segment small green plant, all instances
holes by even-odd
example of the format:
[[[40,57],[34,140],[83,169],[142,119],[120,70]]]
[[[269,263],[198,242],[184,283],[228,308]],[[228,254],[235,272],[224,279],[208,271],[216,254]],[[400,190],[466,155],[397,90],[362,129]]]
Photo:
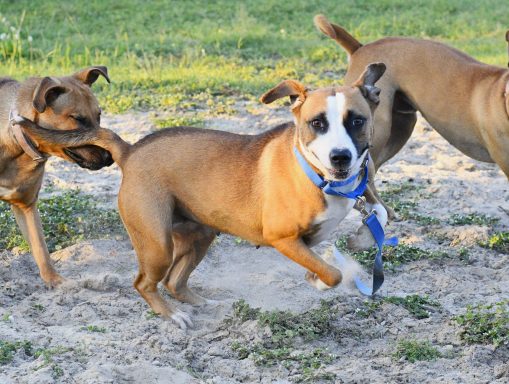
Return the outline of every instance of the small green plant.
[[[492,344],[496,347],[509,344],[509,299],[503,301],[488,305],[467,306],[466,312],[455,317],[456,322],[461,327],[460,336],[463,340],[469,344],[479,343],[482,344]]]
[[[107,331],[106,328],[97,326],[95,325],[87,325],[89,326],[81,327],[81,331],[82,330],[95,333],[104,333]]]
[[[419,361],[427,361],[434,360],[442,356],[438,349],[432,346],[429,341],[403,340],[398,343],[394,357],[398,359],[404,358],[406,360],[412,363]]]
[[[40,304],[36,303],[32,305],[32,307],[33,309],[38,311],[42,311],[44,310],[44,306]]]
[[[49,365],[51,366],[52,374],[53,378],[56,379],[62,376],[64,373],[63,369],[54,361],[54,357],[68,352],[73,350],[69,348],[58,346],[53,348],[42,348],[35,351],[34,356],[37,358],[42,357],[43,361],[41,365],[35,368],[35,370],[38,370],[48,366]]]
[[[471,213],[466,215],[458,214],[453,214],[448,221],[449,224],[454,226],[471,225],[477,225],[490,226],[497,223],[500,219],[496,217],[489,216],[481,213]]]
[[[11,313],[9,312],[7,312],[3,314],[1,319],[3,322],[7,322],[10,321]]]
[[[12,342],[0,340],[0,365],[4,365],[12,361],[14,355],[17,350],[23,349],[25,354],[31,357],[33,352],[32,350],[32,346],[31,342],[27,341],[20,341]]]
[[[430,311],[432,307],[436,308],[440,306],[439,302],[432,300],[427,296],[411,295],[405,296],[407,297],[390,296],[383,299],[383,301],[402,306],[410,312],[415,318],[419,319],[428,318],[430,315]]]
[[[505,254],[509,254],[509,232],[497,232],[490,236],[490,238],[486,242],[482,242],[480,245],[486,248],[492,249]]]
[[[385,267],[390,270],[393,270],[400,265],[423,259],[434,259],[443,258],[448,256],[446,252],[428,250],[417,247],[404,244],[400,244],[395,247],[387,247],[384,249],[383,258],[385,263]],[[357,252],[351,252],[352,257],[365,267],[372,268],[374,261],[374,255],[377,253],[375,249]],[[345,248],[341,250],[348,252]]]
[[[270,337],[266,337],[262,342],[254,343],[242,343],[237,340],[232,343],[231,347],[239,359],[252,358],[257,365],[264,366],[271,366],[280,365],[298,373],[293,381],[302,382],[313,382],[313,378],[323,380],[333,380],[335,375],[323,372],[322,368],[331,363],[337,357],[320,348],[315,348],[308,351],[295,351],[296,340],[302,340],[308,342],[328,333],[332,333],[332,322],[337,314],[337,310],[331,306],[330,302],[322,301],[320,307],[298,314],[287,311],[262,311],[256,308],[252,308],[242,300],[233,304],[233,316],[229,323],[242,322],[250,320],[257,320],[260,327],[268,327],[271,332]]]
[[[147,310],[147,313],[145,317],[147,320],[155,318],[160,317],[160,315],[154,311],[153,310],[149,310],[148,312]]]

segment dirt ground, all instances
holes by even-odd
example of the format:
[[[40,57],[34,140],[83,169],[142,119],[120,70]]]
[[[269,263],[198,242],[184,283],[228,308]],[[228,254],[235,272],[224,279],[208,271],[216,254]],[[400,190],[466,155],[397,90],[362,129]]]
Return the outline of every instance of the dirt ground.
[[[335,374],[338,383],[509,383],[509,350],[504,347],[496,349],[486,345],[467,345],[459,338],[457,325],[451,317],[464,312],[468,304],[487,304],[509,298],[509,256],[479,247],[475,243],[488,237],[488,227],[471,225],[451,226],[446,221],[453,214],[482,213],[500,218],[496,228],[508,231],[509,217],[500,207],[509,211],[509,183],[497,166],[477,162],[462,155],[437,134],[421,119],[412,138],[402,151],[379,171],[378,182],[382,190],[405,182],[421,186],[417,212],[442,220],[440,225],[428,226],[409,220],[390,223],[388,233],[399,236],[401,242],[448,253],[450,257],[412,262],[387,272],[381,295],[428,295],[442,305],[428,318],[417,320],[400,306],[383,305],[376,316],[362,317],[357,315],[365,300],[347,283],[326,292],[317,291],[304,280],[304,270],[272,249],[255,247],[222,234],[190,279],[190,285],[205,297],[217,301],[199,308],[177,303],[178,307],[193,316],[194,328],[185,331],[170,322],[151,315],[146,304],[132,286],[137,269],[136,257],[128,239],[85,241],[56,252],[52,256],[57,261],[57,269],[68,279],[59,289],[47,290],[42,283],[31,254],[0,251],[0,340],[28,340],[35,346],[52,351],[51,357],[31,357],[20,350],[11,362],[0,367],[0,383],[285,383],[294,381],[293,372],[283,367],[259,367],[249,358],[240,360],[230,346],[234,341],[256,339],[261,331],[253,320],[230,327],[223,322],[232,315],[232,304],[242,298],[253,307],[301,312],[318,306],[321,299],[330,299],[339,313],[334,325],[341,337],[323,337],[312,342],[338,356],[325,370]],[[82,191],[102,197],[114,205],[121,176],[116,166],[96,172],[89,172],[53,158],[47,166],[46,185],[53,184],[52,193],[78,186]],[[239,117],[214,118],[206,122],[206,127],[245,133],[258,133],[290,118],[287,109],[250,106],[249,114],[241,104]],[[154,130],[149,112],[105,117],[103,124],[132,142]],[[428,340],[443,353],[437,360],[412,363],[393,358],[397,342],[404,339]],[[351,213],[338,230],[337,236],[349,233],[359,225],[359,214]],[[457,257],[460,247],[468,247],[468,262]],[[88,326],[96,326],[101,332],[89,332]]]

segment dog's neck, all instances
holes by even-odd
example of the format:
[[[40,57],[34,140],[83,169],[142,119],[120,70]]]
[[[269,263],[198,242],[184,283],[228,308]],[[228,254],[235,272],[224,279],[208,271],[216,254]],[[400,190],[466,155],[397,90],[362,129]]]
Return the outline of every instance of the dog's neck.
[[[44,162],[47,160],[48,156],[39,151],[37,143],[27,136],[22,127],[17,120],[19,116],[15,109],[11,109],[9,113],[9,117],[8,128],[11,132],[17,144],[23,151],[27,155],[34,161],[38,163]]]

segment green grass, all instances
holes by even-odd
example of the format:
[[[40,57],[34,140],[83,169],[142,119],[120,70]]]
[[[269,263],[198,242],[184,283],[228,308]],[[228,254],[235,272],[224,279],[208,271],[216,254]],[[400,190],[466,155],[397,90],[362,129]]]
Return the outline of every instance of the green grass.
[[[201,126],[204,120],[199,117],[177,116],[173,116],[167,118],[157,119],[153,119],[154,126],[159,129],[175,127],[182,126]]]
[[[481,243],[481,247],[482,246],[486,248],[492,249],[505,254],[509,254],[509,232],[497,232],[492,234],[488,240],[488,241]]]
[[[102,208],[98,206],[95,197],[82,193],[76,189],[48,198],[39,199],[38,205],[48,248],[52,251],[74,244],[84,239],[99,238],[124,232],[119,216],[116,210]],[[29,249],[18,228],[8,204],[0,203],[0,248],[7,249],[18,247],[26,251]]]
[[[23,349],[27,356],[32,356],[33,353],[32,348],[32,344],[28,341],[20,341],[12,342],[0,340],[0,365],[4,365],[11,362],[16,351]]]
[[[476,1],[447,0],[419,1],[387,0],[373,1],[365,0],[340,4],[333,0],[283,2],[275,0],[262,0],[254,2],[210,1],[179,2],[128,0],[120,2],[92,0],[85,3],[77,0],[66,1],[44,0],[36,4],[29,0],[11,1],[2,0],[0,10],[0,73],[18,78],[39,74],[64,75],[91,64],[108,65],[113,84],[108,85],[102,80],[95,87],[104,110],[111,113],[134,109],[170,109],[175,106],[172,98],[179,94],[186,101],[201,93],[215,96],[256,97],[284,78],[295,77],[312,86],[338,81],[346,67],[346,55],[334,42],[318,33],[313,26],[312,17],[317,13],[324,13],[332,20],[344,26],[364,43],[388,35],[401,35],[432,38],[449,43],[484,61],[504,66],[507,60],[504,38],[509,4],[495,0]]]
[[[441,251],[433,251],[401,243],[395,247],[384,247],[383,255],[384,267],[389,270],[394,270],[398,267],[404,264],[424,259],[433,260],[448,257],[448,253]],[[364,250],[366,251],[353,252],[346,249],[346,244],[342,241],[337,240],[336,245],[341,251],[349,253],[352,257],[362,265],[369,269],[373,268],[374,258],[377,251],[376,249]]]
[[[94,325],[89,325],[87,326],[81,327],[81,330],[86,331],[93,333],[106,333],[107,331],[107,329],[103,327],[101,327]]]
[[[365,300],[362,307],[356,309],[356,314],[361,317],[368,318],[377,312],[384,303],[390,303],[404,307],[414,318],[419,319],[429,318],[432,311],[440,307],[440,303],[431,299],[427,296],[409,295],[404,297],[394,296],[383,297],[378,300]]]
[[[413,363],[417,361],[431,361],[436,359],[442,356],[440,352],[434,347],[433,347],[429,341],[403,340],[398,343],[394,357],[398,359],[404,358],[407,362]]]
[[[335,333],[333,322],[337,315],[337,310],[329,302],[322,300],[320,306],[299,314],[286,311],[262,311],[257,308],[252,308],[245,301],[241,300],[233,304],[233,317],[229,320],[230,324],[241,323],[251,320],[256,320],[261,329],[268,328],[271,336],[267,336],[260,342],[254,342],[236,340],[231,345],[232,350],[236,353],[238,359],[252,358],[256,365],[265,367],[280,366],[298,374],[291,380],[298,382],[334,381],[335,375],[325,372],[324,368],[335,360],[336,356],[321,348],[309,348],[308,344],[313,340]]]
[[[496,347],[503,345],[509,345],[509,300],[505,300],[494,304],[486,305],[468,306],[464,314],[455,317],[457,324],[461,327],[460,336],[466,343],[471,344],[481,343],[482,344],[492,344]]]
[[[496,217],[489,216],[481,213],[471,213],[466,215],[458,214],[453,214],[448,221],[449,224],[455,226],[469,225],[473,225],[490,226],[497,223],[500,219]]]

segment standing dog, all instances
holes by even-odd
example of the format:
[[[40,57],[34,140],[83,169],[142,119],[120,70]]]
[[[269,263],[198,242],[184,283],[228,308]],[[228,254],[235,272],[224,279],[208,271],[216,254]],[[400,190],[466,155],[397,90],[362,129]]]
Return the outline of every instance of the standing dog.
[[[376,169],[396,154],[409,139],[417,119],[416,111],[420,111],[424,118],[451,144],[468,156],[480,161],[497,163],[509,178],[509,70],[481,63],[455,49],[437,42],[407,38],[386,38],[364,45],[359,42],[340,26],[330,23],[323,15],[317,15],[314,21],[319,30],[337,42],[347,51],[349,62],[344,84],[351,84],[367,64],[376,61],[383,61],[387,66],[387,72],[377,86],[382,90],[380,104],[375,113],[375,130],[371,154]],[[349,244],[356,248],[364,247],[359,240]],[[370,190],[376,194],[376,190],[371,179]]]
[[[21,83],[8,78],[0,78],[0,200],[8,202],[11,206],[19,227],[24,237],[29,244],[43,280],[48,286],[53,287],[61,282],[62,278],[53,267],[45,241],[36,202],[43,178],[45,162],[49,156],[54,155],[75,163],[82,167],[95,170],[112,164],[111,155],[104,149],[94,146],[63,147],[54,143],[33,138],[17,123],[21,121],[31,121],[43,128],[60,132],[77,129],[81,131],[93,131],[99,128],[100,116],[101,112],[97,101],[89,88],[101,74],[109,82],[106,67],[90,67],[68,77],[58,77],[31,78]]]
[[[203,258],[217,231],[235,234],[257,245],[271,246],[308,270],[306,277],[311,284],[320,289],[336,286],[342,279],[342,272],[316,255],[309,247],[326,239],[353,207],[353,200],[327,195],[310,180],[299,163],[294,151],[298,151],[313,169],[328,180],[343,180],[357,176],[353,183],[358,184],[362,179],[372,133],[372,114],[378,102],[379,89],[374,86],[385,70],[384,64],[370,64],[353,86],[326,88],[310,91],[297,81],[289,80],[283,82],[262,96],[261,101],[267,104],[284,97],[290,97],[295,124],[286,124],[259,135],[241,135],[218,131],[190,128],[173,128],[149,135],[131,147],[109,130],[88,134],[91,143],[107,149],[122,169],[123,177],[118,200],[121,215],[139,259],[139,271],[134,286],[155,312],[172,319],[184,328],[191,323],[189,317],[168,304],[160,295],[157,286],[160,281],[175,299],[192,304],[201,304],[205,300],[189,289],[187,283],[189,276]],[[51,139],[67,138],[66,144],[85,143],[72,132]],[[28,123],[27,129],[37,137],[48,137],[48,132]],[[385,225],[385,216],[378,219]]]

